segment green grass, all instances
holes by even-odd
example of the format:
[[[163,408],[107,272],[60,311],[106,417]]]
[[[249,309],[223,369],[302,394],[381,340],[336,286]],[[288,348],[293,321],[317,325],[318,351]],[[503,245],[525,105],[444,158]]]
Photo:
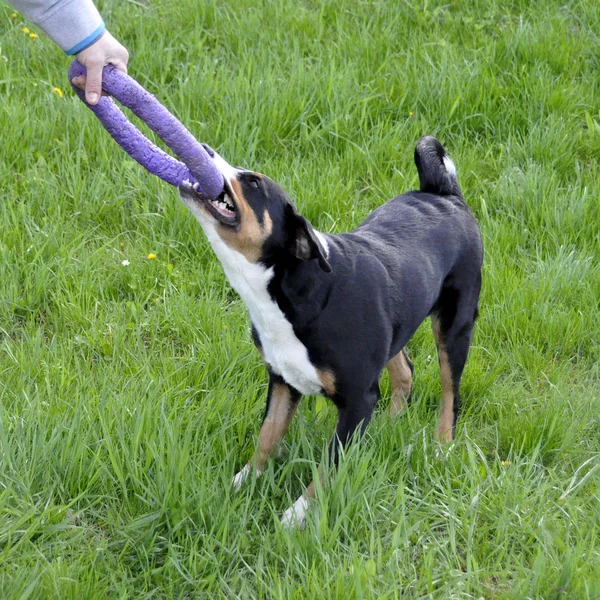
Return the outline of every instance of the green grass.
[[[288,435],[285,459],[273,463],[263,477],[234,496],[229,480],[252,452],[264,404],[266,375],[251,341],[245,308],[229,287],[198,226],[170,187],[147,174],[121,152],[67,87],[67,61],[44,35],[32,42],[8,5],[0,6],[0,592],[1,598],[600,598],[600,15],[596,0],[458,0],[452,3],[393,1],[295,0],[156,1],[99,3],[110,29],[131,51],[130,72],[169,106],[198,137],[216,147],[229,160],[267,173],[286,187],[304,214],[322,231],[348,231],[385,200],[418,184],[411,153],[420,134],[438,135],[456,162],[464,193],[480,224],[486,248],[481,314],[464,380],[464,409],[455,445],[442,450],[432,441],[440,387],[432,335],[426,323],[408,346],[416,368],[415,403],[404,417],[392,421],[386,414],[389,384],[365,440],[350,450],[336,473],[331,473],[304,532],[287,533],[278,528],[278,518],[309,481],[332,432],[335,408],[306,398]]]

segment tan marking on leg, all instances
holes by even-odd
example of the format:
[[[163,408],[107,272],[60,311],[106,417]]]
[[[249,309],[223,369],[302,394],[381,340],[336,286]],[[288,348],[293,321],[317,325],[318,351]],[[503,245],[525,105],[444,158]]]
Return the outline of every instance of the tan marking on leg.
[[[443,443],[448,443],[453,440],[454,402],[454,391],[452,377],[447,353],[444,346],[439,321],[436,317],[432,316],[432,327],[438,350],[442,388],[442,393],[440,409],[436,434],[437,439]]]
[[[439,357],[442,388],[442,393],[440,410],[437,429],[437,439],[443,443],[448,443],[452,441],[453,437],[454,401],[454,395],[452,378],[447,353],[442,348],[439,352]]]
[[[314,499],[316,495],[315,483],[314,479],[307,487],[303,495],[310,499]],[[317,470],[318,472],[318,478],[322,488],[324,484],[324,477],[323,477],[321,465],[320,464]]]
[[[286,385],[277,383],[273,385],[269,403],[269,409],[260,431],[258,443],[258,448],[253,458],[248,464],[255,463],[257,468],[261,471],[265,469],[269,457],[272,453],[277,443],[283,439],[297,408],[297,403],[292,403],[289,387]]]
[[[314,479],[307,487],[303,495],[309,499],[314,499],[316,495],[315,482]],[[325,486],[324,485],[324,481],[323,470],[320,464],[317,469],[318,477],[321,487]]]
[[[328,370],[317,370],[317,374],[321,383],[322,387],[330,398],[335,397],[336,389],[336,380],[335,376],[332,371]]]
[[[265,241],[272,232],[273,224],[269,213],[265,211],[262,226],[256,214],[244,197],[241,186],[237,180],[231,180],[230,185],[233,197],[238,213],[239,224],[234,227],[223,225],[217,226],[217,233],[229,247],[241,253],[249,262],[256,262],[260,259]]]
[[[412,387],[412,374],[405,353],[404,349],[388,362],[387,367],[389,373],[392,390],[392,404],[390,408],[390,413],[393,417],[407,408],[407,400],[410,394]]]

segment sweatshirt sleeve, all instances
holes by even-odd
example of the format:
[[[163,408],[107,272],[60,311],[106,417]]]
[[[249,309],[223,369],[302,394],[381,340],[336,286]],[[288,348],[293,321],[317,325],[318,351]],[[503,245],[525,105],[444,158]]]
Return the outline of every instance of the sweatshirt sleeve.
[[[75,55],[94,43],[103,35],[105,28],[104,23],[92,0],[9,0],[11,4],[24,13],[32,22],[36,24],[68,55]]]

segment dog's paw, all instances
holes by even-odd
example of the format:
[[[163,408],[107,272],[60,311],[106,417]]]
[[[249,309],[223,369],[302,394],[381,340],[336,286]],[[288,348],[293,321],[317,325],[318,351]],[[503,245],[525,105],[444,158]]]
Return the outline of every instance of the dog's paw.
[[[232,486],[235,492],[239,492],[241,488],[247,479],[251,472],[251,469],[249,465],[245,465],[234,477],[232,481]]]
[[[281,519],[281,524],[286,530],[302,529],[305,527],[306,515],[309,505],[309,500],[303,496],[300,496],[292,506],[286,510]]]
[[[252,472],[251,466],[247,464],[236,474],[232,480],[232,486],[235,492],[239,492],[242,487]],[[255,476],[258,477],[262,474],[262,471],[256,469]]]

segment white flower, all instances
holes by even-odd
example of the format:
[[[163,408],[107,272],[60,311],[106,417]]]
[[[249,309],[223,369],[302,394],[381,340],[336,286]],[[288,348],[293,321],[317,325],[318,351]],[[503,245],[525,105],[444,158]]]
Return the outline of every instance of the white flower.
[[[123,260],[121,264],[125,267],[129,266],[130,264],[130,260],[129,262],[126,258],[125,260]]]

